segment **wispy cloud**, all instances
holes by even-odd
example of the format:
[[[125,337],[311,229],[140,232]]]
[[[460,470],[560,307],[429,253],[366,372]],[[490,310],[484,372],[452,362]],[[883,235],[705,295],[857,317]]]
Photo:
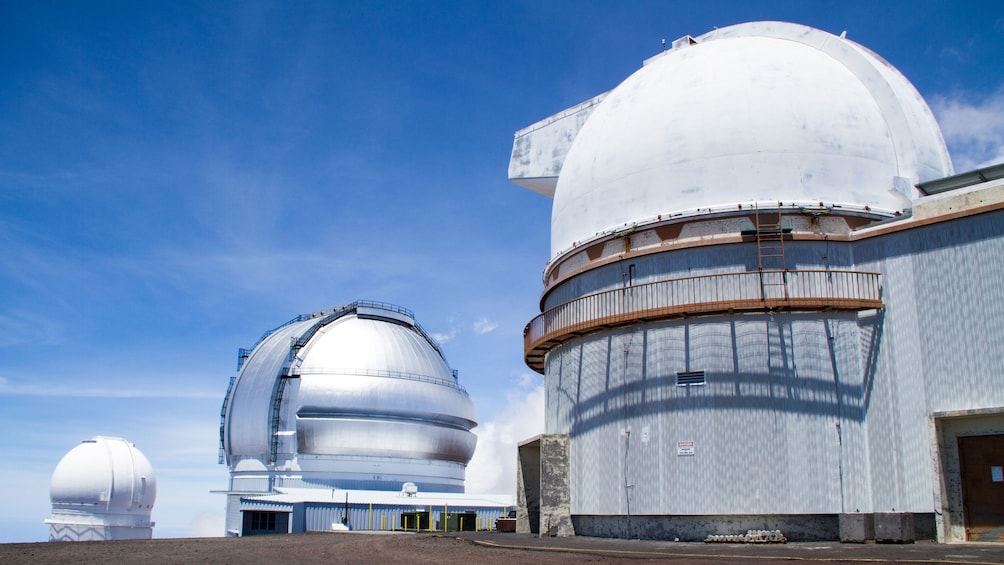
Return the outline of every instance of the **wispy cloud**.
[[[432,332],[428,335],[441,344],[444,344],[457,338],[459,333],[457,327],[458,325],[455,316],[450,316],[449,321],[449,329],[446,331]]]
[[[542,379],[540,375],[526,373],[521,375],[514,387],[508,394],[505,408],[496,420],[479,425],[474,431],[478,437],[478,445],[472,460],[467,467],[466,490],[471,493],[486,493],[509,494],[516,493],[516,446],[521,441],[540,434],[545,431],[544,420],[545,397]]]
[[[451,331],[447,333],[439,332],[434,332],[429,334],[437,343],[443,344],[450,341],[456,337],[457,333],[455,329],[451,329]]]
[[[478,335],[483,335],[494,331],[498,327],[498,323],[490,320],[484,317],[482,317],[474,322],[473,327],[474,332]]]
[[[22,384],[14,383],[8,378],[0,377],[0,396],[64,397],[85,398],[148,398],[221,399],[222,395],[219,391],[178,390],[164,389],[121,388],[89,388],[50,386],[42,386],[31,384]]]
[[[941,51],[941,56],[944,58],[950,58],[960,63],[965,61],[966,57],[964,53],[959,49],[955,47],[944,47]]]
[[[472,331],[477,335],[483,335],[491,332],[498,328],[498,323],[490,320],[485,317],[481,317],[471,324]],[[438,332],[430,333],[431,337],[440,343],[445,343],[455,339],[460,333],[457,328],[458,324],[456,320],[452,318],[450,320],[450,328],[448,332]],[[466,326],[466,323],[461,323],[462,326]]]
[[[518,381],[518,390],[524,392],[530,392],[536,389],[542,385],[541,381],[542,376],[536,373],[525,372],[520,374]]]
[[[979,95],[971,93],[958,93],[948,96],[940,96],[932,98],[932,109],[936,115],[952,155],[956,169],[960,172],[1004,161],[1004,85],[990,95]]]
[[[18,310],[0,314],[0,347],[6,347],[27,344],[51,344],[61,341],[63,329],[60,324],[51,318],[28,311]]]

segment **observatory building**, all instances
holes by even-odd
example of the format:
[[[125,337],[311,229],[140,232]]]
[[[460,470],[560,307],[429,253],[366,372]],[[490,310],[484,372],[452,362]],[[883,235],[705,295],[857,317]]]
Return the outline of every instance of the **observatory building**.
[[[553,198],[550,259],[544,270],[540,314],[525,326],[525,363],[546,377],[546,433],[519,446],[519,528],[544,534],[699,540],[710,534],[741,534],[750,529],[780,529],[789,539],[1000,540],[1004,527],[1004,164],[955,176],[939,127],[927,105],[907,79],[878,55],[846,38],[796,24],[757,21],[681,38],[612,90],[516,132],[509,172],[512,182]]]
[[[463,499],[465,470],[476,446],[474,406],[436,342],[418,325],[409,310],[380,302],[359,301],[296,318],[265,334],[253,348],[239,350],[238,374],[232,378],[221,410],[220,461],[230,467],[226,528],[230,536],[325,529],[366,509],[366,519],[351,520],[350,526],[386,529],[400,526],[400,513],[420,507],[450,508],[455,512],[483,512],[482,520],[497,516],[503,504]],[[387,492],[399,494],[404,506],[392,504]]]
[[[52,516],[44,521],[50,525],[49,541],[83,541],[137,539],[151,539],[154,523],[150,519],[156,496],[156,479],[150,462],[134,445],[121,438],[97,436],[80,444],[68,452],[57,465],[51,478],[50,489]]]

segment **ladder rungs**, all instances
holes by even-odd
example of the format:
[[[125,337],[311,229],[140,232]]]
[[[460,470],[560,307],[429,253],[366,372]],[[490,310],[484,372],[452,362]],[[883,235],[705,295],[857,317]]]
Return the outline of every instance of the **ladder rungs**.
[[[768,263],[772,266],[776,266],[781,270],[785,270],[784,237],[793,230],[783,227],[783,219],[780,201],[777,210],[760,211],[758,203],[754,205],[754,235],[757,243],[758,263],[761,272]],[[786,281],[772,282],[761,280],[762,286],[786,286]]]

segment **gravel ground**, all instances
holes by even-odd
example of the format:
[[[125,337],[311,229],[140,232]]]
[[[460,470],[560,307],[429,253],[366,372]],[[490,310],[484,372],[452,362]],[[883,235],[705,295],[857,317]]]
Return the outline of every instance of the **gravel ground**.
[[[295,564],[329,564],[334,562],[366,564],[404,563],[414,564],[435,563],[461,563],[482,564],[611,562],[602,558],[567,553],[538,555],[534,552],[490,547],[443,534],[369,534],[308,533],[302,534],[256,536],[241,538],[201,538],[59,543],[0,544],[0,563],[6,565],[34,563],[58,564],[169,563],[240,564],[244,565],[288,563]]]
[[[654,542],[589,538],[539,538],[525,534],[473,533],[316,533],[258,536],[242,538],[211,538],[62,543],[0,544],[0,565],[31,563],[59,564],[172,563],[238,564],[243,565],[289,563],[293,564],[346,563],[371,564],[402,563],[538,564],[670,562],[677,565],[704,565],[712,563],[758,564],[801,562],[820,562],[828,565],[874,563],[943,563],[981,565],[1004,563],[1004,544],[936,544],[929,542],[901,545],[820,543],[772,544],[757,545]]]

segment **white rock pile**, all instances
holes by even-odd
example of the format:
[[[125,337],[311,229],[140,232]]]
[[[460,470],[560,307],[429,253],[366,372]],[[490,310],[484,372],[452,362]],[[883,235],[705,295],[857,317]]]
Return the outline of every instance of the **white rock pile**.
[[[710,534],[704,540],[705,543],[786,543],[787,540],[780,530],[749,530],[744,534]]]

